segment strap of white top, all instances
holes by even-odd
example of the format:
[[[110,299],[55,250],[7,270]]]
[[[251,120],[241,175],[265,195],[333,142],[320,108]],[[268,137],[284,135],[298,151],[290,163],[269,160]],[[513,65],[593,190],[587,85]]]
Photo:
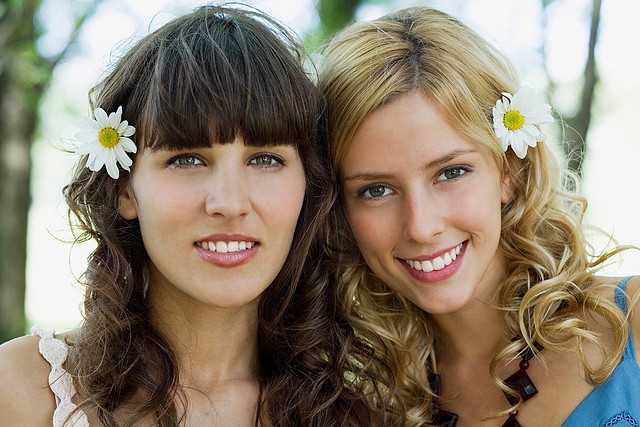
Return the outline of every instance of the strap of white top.
[[[73,403],[72,399],[76,393],[71,376],[62,366],[66,359],[68,354],[68,346],[62,341],[54,337],[53,331],[46,331],[35,326],[32,330],[32,335],[40,336],[39,347],[39,352],[50,365],[51,369],[48,379],[49,385],[55,396],[56,402],[56,409],[53,415],[53,427],[90,427],[85,413],[79,410],[65,423],[70,414],[76,409],[76,405]]]

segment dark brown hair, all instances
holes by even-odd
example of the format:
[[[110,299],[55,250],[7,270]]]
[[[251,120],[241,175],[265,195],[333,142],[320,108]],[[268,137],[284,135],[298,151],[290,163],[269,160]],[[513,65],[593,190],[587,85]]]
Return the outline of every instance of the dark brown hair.
[[[303,207],[295,231],[292,248],[282,270],[260,298],[258,341],[259,345],[261,394],[258,418],[261,425],[300,426],[368,425],[367,414],[357,397],[349,392],[333,358],[349,335],[346,325],[335,320],[336,304],[324,261],[320,235],[324,234],[325,220],[335,197],[319,147],[325,127],[323,101],[303,68],[302,51],[293,36],[281,25],[254,9],[207,5],[170,22],[137,43],[117,63],[105,79],[90,92],[91,105],[109,112],[123,106],[123,117],[138,128],[135,138],[138,148],[191,148],[232,142],[238,133],[249,145],[292,144],[297,148],[304,166],[307,185]],[[93,239],[97,244],[82,280],[86,288],[83,325],[72,347],[68,364],[81,398],[81,407],[94,410],[103,426],[118,426],[113,411],[126,405],[129,416],[124,425],[130,426],[151,416],[159,426],[176,426],[184,417],[176,408],[175,399],[184,397],[179,393],[177,364],[170,345],[150,321],[144,295],[148,261],[137,220],[127,221],[117,211],[118,196],[128,181],[130,175],[122,170],[120,180],[112,180],[105,171],[90,172],[83,157],[76,168],[74,176],[64,190],[70,216],[80,229],[77,241]]]

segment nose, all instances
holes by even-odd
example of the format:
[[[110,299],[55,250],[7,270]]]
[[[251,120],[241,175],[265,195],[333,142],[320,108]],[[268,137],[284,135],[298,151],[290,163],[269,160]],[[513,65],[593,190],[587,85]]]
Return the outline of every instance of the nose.
[[[213,174],[207,195],[205,206],[206,213],[210,216],[231,219],[245,216],[251,211],[251,203],[248,191],[248,186],[243,171],[229,167],[227,168],[221,168]]]
[[[427,189],[422,188],[408,193],[406,201],[405,234],[408,239],[414,242],[421,243],[426,243],[431,241],[436,237],[443,233],[445,228],[445,210],[442,203],[438,203],[437,199],[431,195]]]

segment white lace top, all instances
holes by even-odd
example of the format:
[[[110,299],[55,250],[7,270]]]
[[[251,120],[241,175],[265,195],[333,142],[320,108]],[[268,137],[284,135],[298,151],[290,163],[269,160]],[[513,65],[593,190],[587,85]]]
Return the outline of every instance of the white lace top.
[[[53,423],[53,427],[90,427],[85,413],[79,410],[71,417],[66,424],[65,421],[69,415],[76,407],[72,400],[76,393],[71,376],[62,366],[66,359],[68,354],[68,346],[62,341],[54,337],[53,331],[47,331],[34,327],[31,334],[40,337],[39,346],[39,352],[50,365],[51,369],[48,379],[49,385],[55,396],[56,406],[52,419]]]

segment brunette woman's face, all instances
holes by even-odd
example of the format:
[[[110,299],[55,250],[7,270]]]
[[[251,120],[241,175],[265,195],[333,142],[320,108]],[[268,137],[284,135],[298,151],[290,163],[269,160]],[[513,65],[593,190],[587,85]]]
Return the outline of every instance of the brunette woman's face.
[[[498,247],[501,229],[501,207],[508,199],[508,186],[503,180],[490,151],[485,147],[469,141],[450,126],[440,108],[420,92],[416,91],[402,96],[372,112],[358,129],[340,166],[347,218],[364,259],[373,272],[391,288],[429,313],[451,313],[463,308],[473,297],[486,298],[504,270]]]
[[[289,252],[305,192],[305,177],[302,163],[294,146],[284,145],[257,147],[247,145],[238,137],[234,143],[181,151],[143,149],[136,157],[129,188],[120,198],[120,214],[127,219],[138,218],[145,247],[151,261],[151,286],[171,286],[198,301],[217,307],[238,307],[256,300],[273,280],[281,269]]]

